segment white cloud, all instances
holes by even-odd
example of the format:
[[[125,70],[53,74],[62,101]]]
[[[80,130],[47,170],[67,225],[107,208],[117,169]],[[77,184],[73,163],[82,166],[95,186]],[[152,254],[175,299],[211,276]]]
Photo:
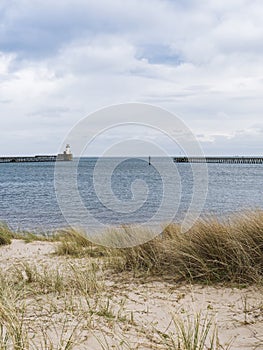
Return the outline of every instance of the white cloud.
[[[123,2],[119,0],[105,1],[46,1],[14,0],[2,2],[0,37],[0,103],[1,131],[5,136],[5,141],[1,146],[4,153],[28,152],[31,148],[38,153],[55,152],[67,129],[90,112],[109,104],[136,101],[157,104],[180,116],[199,137],[204,146],[216,153],[225,152],[226,144],[232,154],[231,147],[243,149],[246,141],[251,152],[261,153],[261,144],[251,138],[253,126],[262,121],[263,69],[262,50],[263,28],[263,5],[261,1],[234,0],[230,1],[186,1],[136,0]],[[232,135],[224,145],[219,142],[226,140],[228,135]],[[242,137],[236,132],[240,129],[244,130]]]

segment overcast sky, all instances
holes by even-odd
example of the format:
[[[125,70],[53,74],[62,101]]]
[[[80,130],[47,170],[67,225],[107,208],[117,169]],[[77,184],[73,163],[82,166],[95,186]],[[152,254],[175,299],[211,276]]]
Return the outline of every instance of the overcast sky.
[[[100,108],[113,104],[135,101],[157,105],[179,116],[198,138],[206,154],[261,155],[263,151],[263,0],[62,0],[0,0],[0,112],[1,120],[0,155],[56,153],[67,132],[81,119]]]

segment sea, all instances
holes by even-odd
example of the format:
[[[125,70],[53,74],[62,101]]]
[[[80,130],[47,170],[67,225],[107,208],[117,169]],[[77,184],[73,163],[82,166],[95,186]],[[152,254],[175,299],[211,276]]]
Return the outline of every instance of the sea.
[[[0,163],[0,221],[16,231],[50,232],[76,223],[80,224],[85,215],[85,226],[100,224],[112,226],[127,224],[151,222],[151,220],[159,220],[180,222],[184,218],[194,199],[201,216],[215,215],[219,217],[223,217],[245,210],[263,209],[263,164],[205,164],[206,177],[198,171],[197,166],[186,163],[175,163],[172,171],[170,158],[168,166],[167,159],[151,159],[151,166],[146,158],[120,158],[116,159],[108,158],[87,158],[83,157],[70,162],[61,162],[58,171],[54,162],[32,163]],[[198,204],[198,190],[201,194],[202,199]],[[64,182],[63,186],[59,186],[57,182]],[[195,177],[197,173],[198,182]],[[75,182],[74,186],[70,185]]]

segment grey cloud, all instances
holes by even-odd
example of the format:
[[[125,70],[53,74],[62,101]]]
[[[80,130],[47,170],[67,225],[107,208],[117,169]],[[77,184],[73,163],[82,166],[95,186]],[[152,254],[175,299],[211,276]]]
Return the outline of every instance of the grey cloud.
[[[28,116],[31,117],[31,116],[34,117],[50,118],[55,119],[55,118],[59,119],[63,118],[63,117],[65,113],[68,113],[72,110],[71,109],[66,107],[60,106],[51,106],[53,107],[39,109],[39,110],[28,113]]]
[[[149,1],[128,1],[124,7],[120,0],[114,0],[110,4],[105,0],[99,2],[91,0],[87,1],[81,0],[72,1],[68,0],[55,2],[50,0],[29,2],[25,0],[18,0],[8,4],[6,0],[5,11],[2,11],[0,17],[1,24],[0,39],[0,47],[2,51],[19,53],[22,58],[43,58],[43,56],[55,54],[60,48],[76,39],[83,37],[91,39],[100,34],[116,34],[121,35],[131,31],[148,28],[158,19],[157,15],[159,9],[163,10],[165,16],[165,6],[156,0],[150,2],[153,7],[149,8]]]
[[[12,103],[12,100],[10,99],[2,99],[4,100],[0,100],[0,103],[3,104],[8,104]]]
[[[0,16],[1,25],[0,38],[0,51],[16,53],[18,58],[26,61],[34,59],[42,60],[46,57],[54,56],[62,49],[82,40],[87,48],[93,42],[101,37],[118,37],[135,47],[135,58],[141,59],[145,58],[151,64],[161,63],[176,66],[186,61],[206,64],[214,60],[217,56],[224,57],[240,52],[244,55],[261,52],[263,30],[262,19],[262,5],[258,2],[234,1],[234,5],[222,0],[221,4],[211,5],[210,1],[199,2],[195,1],[180,2],[151,0],[140,1],[136,0],[125,2],[125,7],[121,0],[112,0],[110,6],[107,0],[98,1],[91,0],[40,1],[13,0],[10,6],[5,0],[5,9]],[[13,64],[13,69],[19,68]],[[232,61],[237,59],[233,56]]]
[[[60,136],[82,117],[98,108],[111,104],[130,101],[138,101],[157,104],[180,116],[205,142],[212,148],[210,135],[223,134],[236,134],[230,139],[215,137],[214,149],[243,146],[235,130],[248,130],[251,124],[258,124],[262,118],[263,70],[262,51],[262,16],[263,6],[261,1],[232,0],[210,1],[193,1],[127,0],[124,7],[122,0],[74,0],[52,1],[4,0],[0,2],[0,53],[0,65],[1,127],[3,131],[25,127],[32,133],[49,135],[53,132]],[[248,141],[255,148],[255,142],[249,133],[243,131],[242,142]],[[36,142],[37,136],[31,139],[22,133],[25,145]],[[4,59],[10,51],[13,59]],[[52,144],[60,143],[57,136]]]

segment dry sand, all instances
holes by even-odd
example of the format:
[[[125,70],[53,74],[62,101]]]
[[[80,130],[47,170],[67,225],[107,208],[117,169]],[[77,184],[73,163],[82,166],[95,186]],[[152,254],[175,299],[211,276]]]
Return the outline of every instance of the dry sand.
[[[53,328],[48,329],[50,339],[57,345],[63,331],[63,324],[70,332],[76,325],[76,344],[73,349],[175,349],[165,345],[172,338],[176,338],[176,329],[173,320],[183,320],[187,325],[187,320],[200,311],[203,316],[209,315],[218,329],[218,336],[223,349],[259,349],[263,349],[263,310],[262,289],[255,286],[240,289],[221,286],[216,287],[185,284],[179,285],[170,280],[164,278],[154,279],[136,278],[128,274],[114,274],[108,270],[98,273],[104,285],[99,297],[95,294],[88,300],[89,306],[94,312],[87,311],[87,300],[82,296],[75,295],[70,297],[65,294],[40,293],[35,297],[29,296],[25,298],[27,304],[26,319],[28,323],[34,325],[30,335],[35,334],[36,348],[45,349],[41,340],[37,341],[40,327],[52,320]],[[53,254],[56,243],[44,242],[25,243],[20,240],[14,240],[11,245],[0,247],[0,268],[3,274],[15,267],[22,269],[27,264],[40,266],[52,269],[73,263],[80,266],[87,264],[87,259],[78,259],[59,257]],[[82,314],[76,310],[84,310]],[[71,302],[71,309],[67,306]]]

